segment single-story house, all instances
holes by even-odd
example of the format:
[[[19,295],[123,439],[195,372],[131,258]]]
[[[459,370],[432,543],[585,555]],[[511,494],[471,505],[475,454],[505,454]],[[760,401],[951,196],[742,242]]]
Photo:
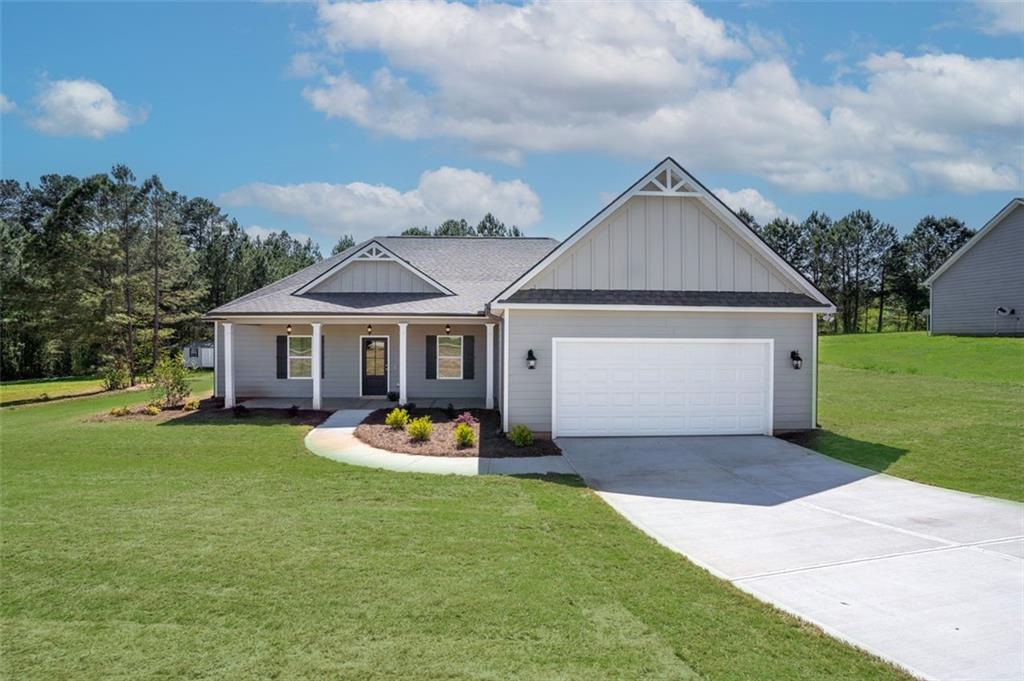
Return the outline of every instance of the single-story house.
[[[934,334],[983,335],[1024,335],[1024,198],[1014,198],[925,281],[930,291],[929,331]]]
[[[194,369],[203,368],[214,368],[215,363],[214,346],[213,341],[195,341],[186,345],[182,351],[182,357],[184,365],[188,368]]]
[[[321,408],[394,391],[400,403],[440,402],[500,409],[505,429],[519,422],[550,436],[717,434],[763,434],[816,426],[817,316],[836,310],[830,300],[757,236],[734,212],[671,158],[662,161],[562,242],[544,238],[376,237],[213,310],[204,317],[216,324],[216,394],[229,406],[248,398],[286,398]]]

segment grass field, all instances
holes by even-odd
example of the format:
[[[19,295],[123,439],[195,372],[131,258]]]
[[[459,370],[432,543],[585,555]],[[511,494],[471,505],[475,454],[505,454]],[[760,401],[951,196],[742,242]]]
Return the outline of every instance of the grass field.
[[[16,403],[21,403],[40,400],[44,394],[50,399],[86,394],[96,393],[103,390],[103,378],[90,376],[65,378],[20,380],[0,383],[0,406]]]
[[[823,429],[807,443],[817,450],[840,459],[905,478],[958,490],[1024,501],[1024,339],[928,336],[924,333],[891,333],[822,337],[820,341],[819,421]]]
[[[739,592],[648,539],[572,478],[470,478],[401,474],[350,467],[310,455],[301,444],[306,428],[268,417],[233,418],[222,412],[202,412],[165,423],[93,419],[94,415],[124,403],[124,395],[104,396],[0,410],[3,578],[0,582],[0,677],[23,679],[269,678],[850,679],[899,678],[899,672]]]

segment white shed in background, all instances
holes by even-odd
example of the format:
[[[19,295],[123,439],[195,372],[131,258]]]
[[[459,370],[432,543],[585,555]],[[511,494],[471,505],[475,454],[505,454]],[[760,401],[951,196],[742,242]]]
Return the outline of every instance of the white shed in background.
[[[205,368],[214,368],[214,345],[212,341],[196,341],[185,346],[183,350],[183,361],[185,366],[192,369]]]

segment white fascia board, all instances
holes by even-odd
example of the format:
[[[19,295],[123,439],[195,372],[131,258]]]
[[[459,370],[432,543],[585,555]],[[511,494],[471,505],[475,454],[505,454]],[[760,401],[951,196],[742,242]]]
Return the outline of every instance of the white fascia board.
[[[454,292],[425,273],[416,268],[375,239],[366,243],[350,255],[295,291],[295,295],[301,295],[307,293],[316,286],[354,262],[359,262],[358,256],[372,246],[375,246],[389,255],[391,259],[383,261],[397,263],[418,278],[425,281],[447,295],[454,295]]]
[[[408,323],[412,325],[428,323],[441,323],[448,322],[462,324],[483,324],[489,321],[487,317],[480,315],[424,315],[393,313],[377,315],[340,315],[300,313],[296,314],[223,314],[209,320],[241,324],[302,324],[321,323],[325,325],[339,325],[364,323],[387,324]]]
[[[953,254],[931,275],[925,280],[924,284],[930,287],[934,281],[960,258],[997,226],[1016,208],[1024,205],[1024,199],[1016,198],[1011,201],[976,233],[973,237],[964,244]]]
[[[726,312],[803,313],[815,313],[824,314],[835,313],[836,309],[834,305],[830,305],[819,307],[773,307],[733,306],[683,306],[661,305],[631,305],[532,303],[494,303],[491,308],[498,311],[506,309],[584,311],[665,312]]]
[[[635,195],[653,195],[641,189],[663,171],[670,169],[684,179],[683,184],[689,183],[697,189],[684,194],[702,201],[715,215],[730,225],[755,252],[760,253],[791,279],[801,290],[820,302],[834,309],[834,305],[800,273],[753,233],[752,229],[741,221],[724,203],[710,192],[695,178],[671,158],[667,158],[620,195],[512,284],[493,298],[492,302],[511,296],[581,239],[606,218],[617,210]],[[664,197],[664,192],[656,194]]]

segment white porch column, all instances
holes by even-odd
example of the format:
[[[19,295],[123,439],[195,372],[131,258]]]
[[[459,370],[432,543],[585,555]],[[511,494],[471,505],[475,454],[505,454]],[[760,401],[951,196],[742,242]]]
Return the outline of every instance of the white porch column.
[[[223,322],[222,325],[224,348],[224,383],[225,399],[224,404],[225,408],[231,408],[235,406],[235,392],[234,377],[233,354],[233,324],[228,322]]]
[[[312,331],[312,383],[313,387],[312,402],[312,410],[320,410],[322,402],[321,396],[322,366],[322,324],[317,322],[311,323]]]
[[[408,323],[399,321],[399,404],[403,405],[408,403],[407,384],[407,329]]]
[[[486,323],[486,385],[485,408],[490,410],[494,408],[494,365],[494,323]]]

